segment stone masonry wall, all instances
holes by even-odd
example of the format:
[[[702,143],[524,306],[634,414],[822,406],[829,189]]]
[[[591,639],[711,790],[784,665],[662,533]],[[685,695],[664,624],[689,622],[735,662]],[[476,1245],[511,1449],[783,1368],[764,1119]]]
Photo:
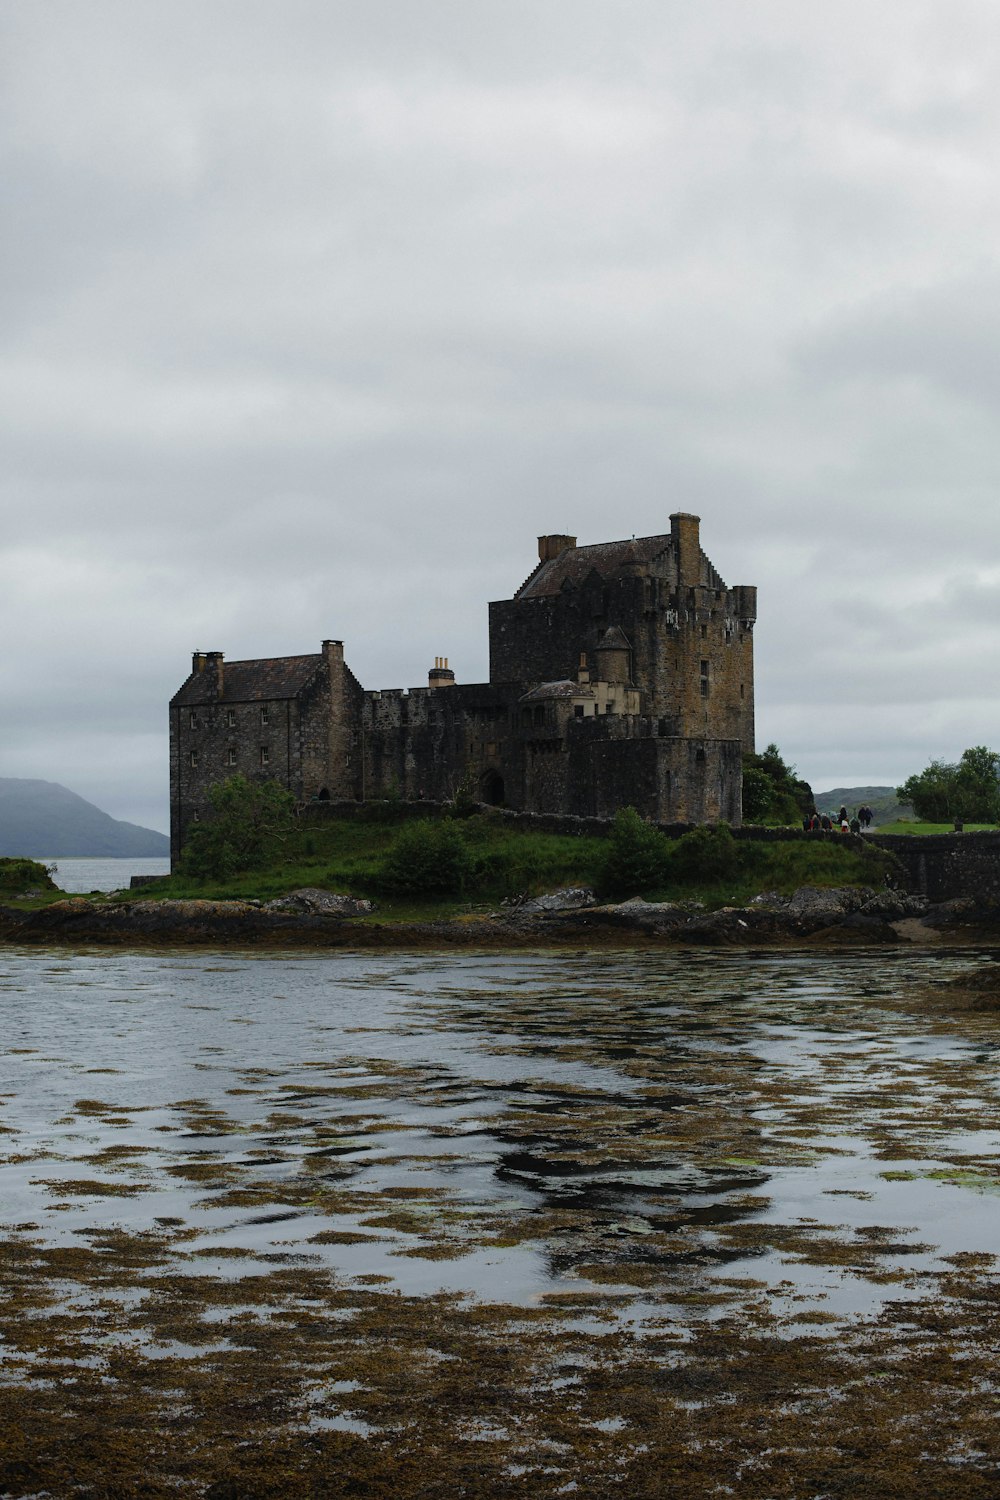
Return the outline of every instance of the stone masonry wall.
[[[871,841],[895,855],[907,872],[909,889],[937,902],[968,896],[989,901],[1000,901],[1000,833],[985,832],[920,836],[908,835],[868,835]]]

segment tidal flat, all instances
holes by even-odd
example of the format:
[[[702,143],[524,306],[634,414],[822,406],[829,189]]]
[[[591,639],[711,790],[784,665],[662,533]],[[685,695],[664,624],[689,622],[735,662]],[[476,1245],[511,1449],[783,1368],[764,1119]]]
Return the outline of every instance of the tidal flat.
[[[363,1497],[592,1496],[831,1500],[835,1497],[992,1497],[1000,1493],[997,1368],[1000,1327],[1000,1010],[968,998],[998,956],[976,951],[615,951],[311,954],[59,952],[0,950],[0,1414],[0,1495],[11,1497]]]

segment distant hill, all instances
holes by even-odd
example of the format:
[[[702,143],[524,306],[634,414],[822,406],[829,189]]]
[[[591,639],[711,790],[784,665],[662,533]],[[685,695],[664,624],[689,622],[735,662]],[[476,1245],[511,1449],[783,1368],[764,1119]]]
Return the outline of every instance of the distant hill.
[[[900,803],[896,797],[895,788],[884,786],[861,786],[849,788],[838,787],[827,791],[815,791],[816,808],[821,812],[838,811],[841,805],[846,805],[852,815],[858,806],[866,804],[872,809],[875,816],[875,826],[890,823],[900,819],[915,819],[912,804]]]
[[[141,858],[166,856],[169,852],[169,839],[159,832],[115,819],[60,784],[40,780],[0,777],[0,856],[47,857],[118,857]]]

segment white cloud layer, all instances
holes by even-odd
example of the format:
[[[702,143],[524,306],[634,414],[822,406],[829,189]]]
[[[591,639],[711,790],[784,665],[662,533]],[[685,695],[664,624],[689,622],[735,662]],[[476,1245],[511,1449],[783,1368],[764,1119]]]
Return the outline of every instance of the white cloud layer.
[[[532,567],[537,533],[568,530],[585,542],[663,530],[674,508],[699,511],[705,547],[728,582],[760,586],[758,725],[816,786],[893,781],[976,742],[1000,745],[1000,705],[985,686],[1000,634],[998,230],[1000,16],[977,0],[850,0],[824,11],[792,0],[617,0],[419,0],[212,0],[42,0],[0,8],[0,154],[9,218],[0,253],[0,634],[0,774],[58,779],[121,817],[166,826],[165,706],[198,646],[236,657],[316,649],[323,636],[343,637],[353,670],[371,687],[420,683],[434,655],[447,653],[465,681],[486,676],[486,600],[510,595]]]

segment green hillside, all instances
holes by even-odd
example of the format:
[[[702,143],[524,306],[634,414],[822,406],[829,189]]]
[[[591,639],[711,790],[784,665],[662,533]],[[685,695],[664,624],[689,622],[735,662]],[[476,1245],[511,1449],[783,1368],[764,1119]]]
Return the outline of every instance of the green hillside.
[[[0,856],[46,858],[159,857],[169,854],[169,839],[159,832],[115,819],[60,784],[39,780],[19,778],[0,778]]]
[[[841,787],[815,792],[816,806],[819,811],[836,813],[843,804],[852,815],[859,806],[866,804],[874,811],[874,826],[915,818],[912,805],[898,802],[894,788],[890,786],[859,786],[855,787]]]

